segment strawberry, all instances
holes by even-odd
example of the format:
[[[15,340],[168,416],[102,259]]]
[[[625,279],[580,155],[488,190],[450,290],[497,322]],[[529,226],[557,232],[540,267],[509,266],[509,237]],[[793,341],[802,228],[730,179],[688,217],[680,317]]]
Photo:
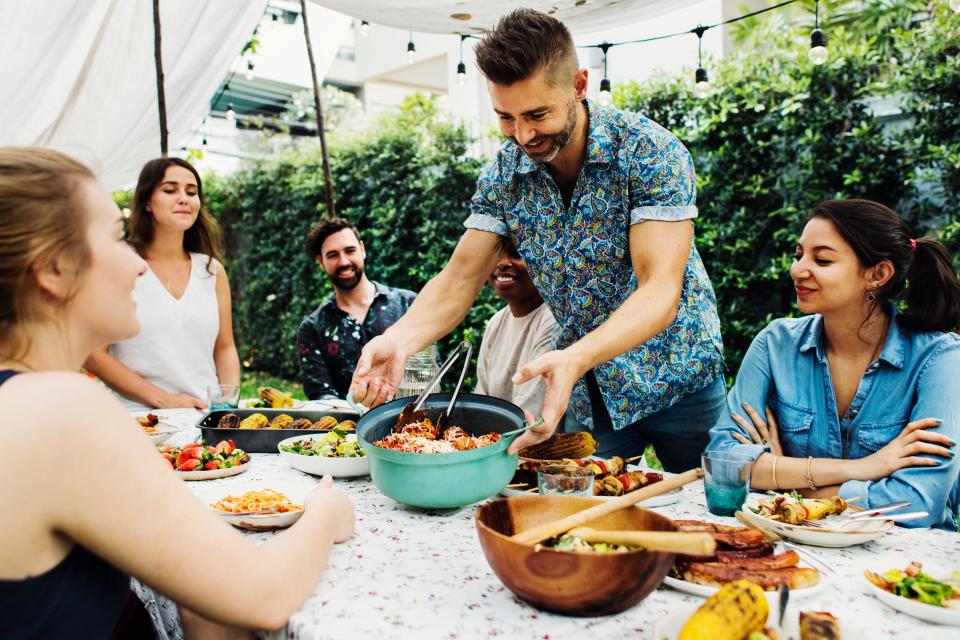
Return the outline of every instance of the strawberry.
[[[215,452],[225,454],[223,455],[228,455],[232,453],[235,447],[233,446],[232,441],[221,441],[216,445]]]
[[[216,460],[212,460],[203,465],[203,469],[208,470],[220,469],[220,463]]]
[[[165,454],[162,454],[167,463],[170,467],[172,469],[174,469],[174,457],[167,453],[163,453]]]
[[[182,465],[188,461],[193,459],[190,450],[182,450],[177,456],[175,461],[175,465],[178,469]]]
[[[176,467],[178,471],[190,471],[199,470],[201,467],[199,460],[189,458],[180,464]]]
[[[183,449],[186,450],[196,449],[201,448],[203,447],[202,443],[194,442],[193,443],[189,443],[185,445],[184,445]]]
[[[204,452],[202,448],[198,447],[196,448],[185,449],[184,453],[188,454],[192,458],[198,460],[202,458]]]

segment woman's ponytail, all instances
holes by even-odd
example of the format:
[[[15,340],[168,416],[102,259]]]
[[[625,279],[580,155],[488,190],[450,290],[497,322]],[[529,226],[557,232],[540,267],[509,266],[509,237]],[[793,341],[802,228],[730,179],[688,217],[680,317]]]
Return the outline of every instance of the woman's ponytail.
[[[915,239],[914,254],[907,271],[907,286],[904,298],[906,307],[899,317],[899,322],[905,327],[915,331],[930,331],[953,332],[960,330],[960,281],[954,268],[949,251],[941,242],[927,237]]]

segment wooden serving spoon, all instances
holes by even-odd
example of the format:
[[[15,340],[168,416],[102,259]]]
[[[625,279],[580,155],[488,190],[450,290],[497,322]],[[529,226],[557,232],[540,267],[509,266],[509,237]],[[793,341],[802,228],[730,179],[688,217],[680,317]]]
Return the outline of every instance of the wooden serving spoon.
[[[706,533],[662,531],[613,531],[601,530],[585,527],[578,527],[569,531],[568,535],[579,537],[588,543],[604,543],[642,547],[647,550],[683,554],[693,556],[712,556],[716,550],[716,541],[710,534]]]
[[[522,544],[535,544],[545,539],[552,538],[613,512],[633,505],[644,500],[666,493],[703,477],[702,469],[696,468],[637,490],[609,500],[552,522],[545,523],[513,535],[511,539]]]

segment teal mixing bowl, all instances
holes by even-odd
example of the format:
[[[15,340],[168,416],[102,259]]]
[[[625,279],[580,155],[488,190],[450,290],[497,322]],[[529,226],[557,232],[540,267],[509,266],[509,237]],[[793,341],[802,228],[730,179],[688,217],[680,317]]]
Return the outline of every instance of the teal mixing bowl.
[[[426,508],[453,508],[475,503],[496,494],[506,486],[515,473],[517,454],[507,455],[507,449],[517,435],[503,437],[495,444],[474,450],[440,454],[403,452],[382,448],[372,444],[392,432],[401,409],[415,398],[402,398],[382,405],[364,414],[357,424],[358,440],[368,457],[372,482],[385,494],[399,503]],[[522,409],[510,403],[490,396],[460,393],[451,419],[445,424],[459,426],[472,435],[481,435],[491,432],[504,434],[521,428],[525,425]],[[423,405],[433,421],[450,401],[450,394],[432,394]]]

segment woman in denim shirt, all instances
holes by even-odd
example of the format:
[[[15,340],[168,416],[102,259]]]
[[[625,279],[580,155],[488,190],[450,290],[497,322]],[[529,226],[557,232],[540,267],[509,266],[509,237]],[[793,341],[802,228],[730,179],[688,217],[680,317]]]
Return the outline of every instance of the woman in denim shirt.
[[[797,246],[791,276],[796,288],[798,309],[809,316],[776,320],[759,333],[749,349],[727,400],[728,410],[712,430],[708,451],[729,450],[745,452],[755,458],[751,482],[756,489],[797,490],[808,498],[838,495],[866,507],[907,500],[914,510],[926,510],[931,515],[908,525],[957,529],[956,516],[960,500],[960,463],[952,452],[960,429],[960,337],[955,333],[960,325],[960,285],[947,249],[931,238],[912,239],[904,222],[890,209],[865,199],[820,202],[809,217]],[[898,312],[894,300],[903,300],[903,312]],[[753,408],[766,408],[765,419]]]

